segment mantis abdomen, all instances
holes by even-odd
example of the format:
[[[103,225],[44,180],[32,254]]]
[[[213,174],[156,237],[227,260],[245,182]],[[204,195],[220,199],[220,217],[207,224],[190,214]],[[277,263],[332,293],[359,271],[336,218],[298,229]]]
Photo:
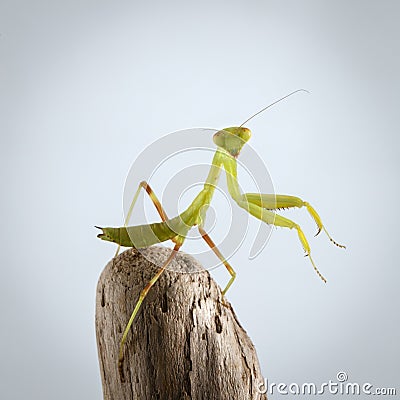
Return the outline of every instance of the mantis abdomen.
[[[190,227],[184,223],[181,216],[178,216],[169,220],[162,222],[126,227],[114,227],[98,228],[102,230],[102,233],[98,235],[100,239],[116,243],[124,247],[144,248],[158,243],[173,239],[178,236],[185,236],[187,233]]]

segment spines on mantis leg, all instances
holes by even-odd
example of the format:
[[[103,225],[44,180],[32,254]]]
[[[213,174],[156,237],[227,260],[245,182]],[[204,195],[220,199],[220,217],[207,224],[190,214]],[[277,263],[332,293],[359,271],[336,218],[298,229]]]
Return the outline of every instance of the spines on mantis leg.
[[[162,222],[126,227],[107,227],[103,228],[99,227],[102,231],[97,237],[103,240],[113,242],[125,247],[143,248],[172,239],[179,235],[182,236],[186,236],[188,229],[187,225],[184,224],[180,216],[178,216],[172,219]]]

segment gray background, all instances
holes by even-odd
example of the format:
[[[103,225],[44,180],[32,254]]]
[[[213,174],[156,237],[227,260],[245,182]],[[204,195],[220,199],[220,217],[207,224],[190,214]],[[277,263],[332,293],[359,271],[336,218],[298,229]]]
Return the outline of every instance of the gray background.
[[[333,236],[348,245],[346,252],[333,247],[325,237],[312,238],[315,226],[303,209],[286,213],[301,224],[310,241],[316,262],[329,281],[324,286],[303,256],[295,232],[277,229],[260,257],[248,261],[249,240],[231,260],[239,275],[227,296],[256,346],[265,377],[274,382],[325,382],[346,370],[350,381],[385,386],[399,386],[398,237],[399,69],[399,1],[233,1],[229,2],[37,1],[1,1],[0,5],[0,121],[2,198],[0,208],[2,261],[0,286],[1,324],[0,394],[3,399],[101,399],[101,391],[94,332],[94,302],[96,282],[103,267],[114,253],[114,246],[97,240],[94,225],[121,225],[124,180],[133,161],[148,144],[171,131],[198,126],[221,128],[238,124],[260,108],[299,87],[310,89],[312,95],[298,94],[249,123],[253,132],[252,145],[266,162],[278,193],[298,194],[315,205]],[[214,274],[222,286],[227,280],[227,273],[219,269]]]

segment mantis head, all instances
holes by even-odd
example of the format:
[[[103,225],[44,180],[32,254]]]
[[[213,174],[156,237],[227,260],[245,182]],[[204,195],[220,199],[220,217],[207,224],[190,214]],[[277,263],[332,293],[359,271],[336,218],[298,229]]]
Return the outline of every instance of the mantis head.
[[[213,140],[215,144],[219,147],[223,149],[236,158],[239,154],[243,146],[251,137],[251,133],[250,129],[243,127],[230,127],[219,131],[213,136]]]

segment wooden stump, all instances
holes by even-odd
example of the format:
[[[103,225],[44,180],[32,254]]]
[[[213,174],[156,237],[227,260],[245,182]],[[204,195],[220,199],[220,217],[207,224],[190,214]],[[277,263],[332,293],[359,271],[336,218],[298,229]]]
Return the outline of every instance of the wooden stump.
[[[118,354],[121,337],[140,292],[156,272],[160,263],[170,255],[170,250],[162,247],[152,247],[145,250],[129,249],[108,263],[98,281],[96,304],[96,332],[104,399],[111,400],[139,399],[144,400],[156,399],[165,400],[191,399],[196,400],[230,400],[267,399],[256,389],[263,380],[254,346],[239,322],[230,304],[223,300],[220,289],[210,276],[193,257],[180,252],[151,290],[142,305],[129,333],[124,352],[123,378],[118,374]]]

